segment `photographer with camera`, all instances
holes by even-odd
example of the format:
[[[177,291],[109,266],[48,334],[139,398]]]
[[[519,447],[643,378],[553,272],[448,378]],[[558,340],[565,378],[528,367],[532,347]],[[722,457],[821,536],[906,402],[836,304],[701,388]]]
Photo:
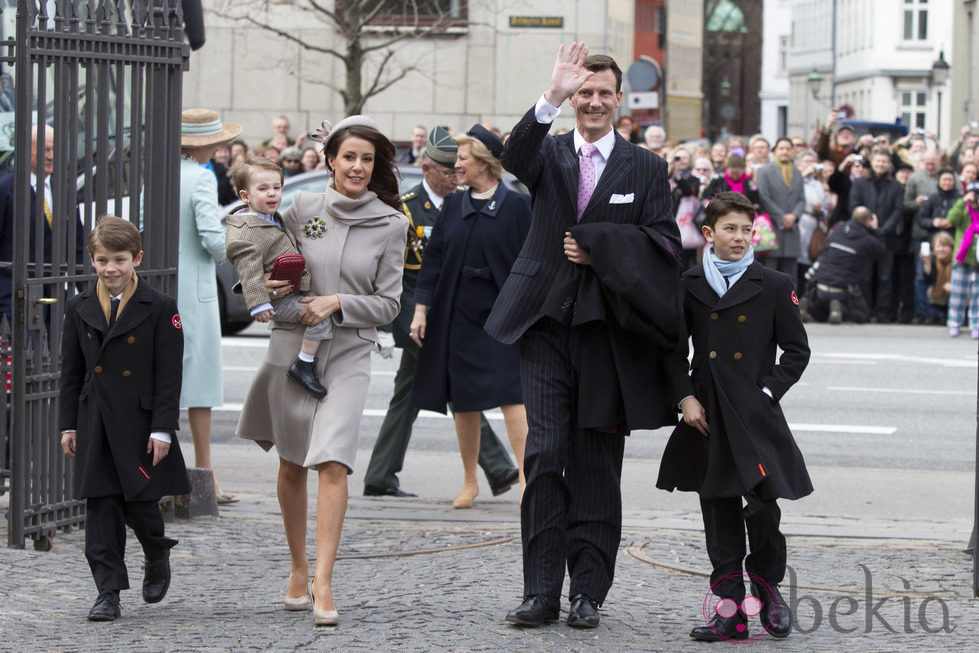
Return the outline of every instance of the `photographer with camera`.
[[[868,322],[869,314],[862,288],[870,278],[873,262],[885,252],[885,244],[876,234],[878,223],[877,216],[864,206],[857,206],[852,213],[852,217],[832,232],[818,261],[814,263],[807,275],[809,283],[806,295],[801,301],[800,306],[804,321],[814,320],[837,325],[844,321],[858,323]]]
[[[824,172],[827,168],[822,162],[818,162],[814,151],[807,149],[795,155],[795,165],[802,175],[805,200],[805,208],[798,221],[800,236],[800,252],[798,260],[798,293],[801,297],[805,294],[806,284],[805,274],[821,252],[829,231],[828,209],[833,205],[832,195],[828,193],[823,181]],[[814,236],[817,242],[813,243]]]
[[[838,169],[847,157],[855,152],[856,136],[852,128],[846,125],[842,125],[837,129],[835,137],[835,145],[830,144],[834,126],[842,119],[844,112],[836,110],[830,110],[825,127],[821,131],[814,150],[821,161],[831,160]]]

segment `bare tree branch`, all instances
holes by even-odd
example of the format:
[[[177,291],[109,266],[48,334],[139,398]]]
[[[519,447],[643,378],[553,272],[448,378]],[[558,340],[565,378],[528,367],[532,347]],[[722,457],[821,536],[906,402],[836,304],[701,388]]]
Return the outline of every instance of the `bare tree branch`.
[[[411,72],[415,70],[414,66],[410,66],[402,67],[401,70],[385,82],[381,84],[380,80],[386,67],[395,53],[393,50],[389,50],[378,66],[377,72],[374,76],[371,85],[363,95],[368,98],[377,95],[405,77]]]
[[[334,32],[344,44],[340,48],[322,44],[322,40],[310,40],[308,30],[292,31],[261,21],[283,10],[278,6],[272,7],[269,0],[223,0],[208,10],[221,17],[257,28],[316,55],[327,55],[343,62],[345,77],[332,83],[324,78],[311,79],[294,71],[289,73],[307,82],[321,84],[340,94],[347,114],[359,113],[369,99],[385,91],[419,69],[415,62],[398,62],[398,56],[404,48],[396,49],[395,45],[442,33],[447,26],[465,24],[442,9],[439,0],[336,0],[332,7],[323,0],[297,0],[291,6]],[[373,72],[365,75],[366,65],[371,65]]]
[[[246,16],[241,19],[259,28],[277,35],[300,46],[304,49],[330,55],[342,60],[346,56],[334,49],[313,45],[306,41],[288,32],[260,22],[255,19],[251,16]]]

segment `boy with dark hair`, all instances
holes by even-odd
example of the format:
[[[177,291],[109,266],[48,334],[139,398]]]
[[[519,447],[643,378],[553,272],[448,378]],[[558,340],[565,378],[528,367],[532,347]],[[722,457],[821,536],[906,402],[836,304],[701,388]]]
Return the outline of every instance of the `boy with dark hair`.
[[[235,266],[240,280],[232,290],[244,294],[246,304],[255,320],[264,324],[273,318],[278,322],[298,323],[305,296],[273,290],[270,294],[264,283],[266,273],[273,272],[278,256],[285,254],[299,254],[297,244],[291,234],[283,228],[277,209],[281,203],[283,174],[278,165],[264,158],[249,158],[231,172],[240,198],[246,205],[234,208],[227,218],[226,245],[227,258]],[[332,320],[325,320],[305,330],[300,353],[288,370],[287,376],[319,400],[328,393],[316,374],[316,354],[321,341],[332,339]],[[325,237],[326,225],[320,218],[313,218],[307,226],[306,236],[312,239]],[[304,293],[310,289],[310,272],[303,270],[299,288],[291,289]]]
[[[712,564],[711,590],[718,598],[712,620],[689,633],[695,639],[706,641],[748,638],[746,610],[743,571],[747,571],[763,627],[776,638],[788,636],[792,617],[778,590],[786,565],[785,539],[779,530],[778,498],[798,499],[813,490],[805,465],[778,403],[783,395],[800,378],[811,354],[791,278],[754,261],[751,239],[755,211],[751,202],[739,193],[721,192],[708,203],[703,233],[710,246],[701,264],[684,273],[679,289],[686,330],[693,340],[694,355],[688,368],[686,334],[673,361],[671,373],[683,419],[672,434],[663,454],[657,488],[699,492],[704,522],[707,551]],[[751,552],[745,557],[745,527]],[[776,347],[784,352],[776,362]]]
[[[181,387],[183,340],[176,301],[139,282],[135,270],[142,258],[140,233],[131,222],[109,215],[99,220],[89,237],[88,250],[99,280],[95,286],[67,300],[62,345],[63,366],[59,406],[59,424],[64,454],[75,459],[74,497],[86,499],[85,553],[100,595],[87,616],[91,621],[111,621],[120,616],[119,591],[130,587],[124,558],[127,525],[134,531],[145,553],[143,600],[151,604],[163,600],[170,582],[169,551],[178,541],[164,536],[164,522],[158,507],[159,497],[190,492],[183,458],[175,434],[179,426],[179,399]]]

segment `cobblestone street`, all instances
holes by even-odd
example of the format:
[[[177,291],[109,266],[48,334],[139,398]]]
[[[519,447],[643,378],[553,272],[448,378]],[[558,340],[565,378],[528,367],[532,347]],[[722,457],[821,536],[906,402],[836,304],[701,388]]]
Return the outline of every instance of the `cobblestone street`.
[[[171,522],[167,532],[181,540],[172,555],[174,578],[168,597],[159,605],[145,605],[139,597],[141,551],[132,536],[127,557],[134,589],[122,594],[123,618],[108,625],[84,619],[95,595],[83,554],[83,534],[57,535],[52,552],[0,548],[4,580],[0,633],[5,651],[233,651],[296,650],[304,648],[388,651],[701,651],[706,645],[691,641],[686,633],[699,622],[708,582],[702,535],[698,530],[626,527],[620,552],[615,583],[603,609],[601,627],[592,631],[573,630],[562,623],[526,631],[503,624],[505,612],[519,603],[521,593],[519,528],[514,498],[482,501],[464,516],[445,505],[420,499],[384,500],[352,496],[333,584],[342,625],[334,629],[313,627],[311,612],[286,613],[280,605],[289,563],[274,497],[244,494],[239,503],[222,510],[221,517]],[[787,641],[763,637],[750,644],[764,650],[837,651],[944,650],[972,648],[977,631],[970,617],[975,607],[970,590],[971,564],[960,543],[945,541],[789,536],[790,572],[782,591],[796,611],[796,630]],[[761,631],[755,619],[750,621],[752,635]]]

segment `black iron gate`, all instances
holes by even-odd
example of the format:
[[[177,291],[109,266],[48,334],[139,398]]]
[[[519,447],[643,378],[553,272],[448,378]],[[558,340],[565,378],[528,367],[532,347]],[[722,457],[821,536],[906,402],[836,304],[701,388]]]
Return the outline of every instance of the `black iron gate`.
[[[162,291],[175,295],[176,283],[179,145],[182,73],[187,64],[180,0],[0,0],[0,25],[4,27],[0,65],[0,111],[8,95],[14,98],[14,112],[0,112],[0,169],[13,170],[12,230],[0,231],[0,239],[12,237],[12,257],[0,263],[0,273],[12,281],[12,313],[8,328],[0,318],[0,374],[9,373],[6,409],[4,461],[9,463],[0,490],[9,490],[8,546],[23,547],[28,537],[41,549],[58,529],[70,529],[84,522],[84,503],[72,498],[72,466],[61,452],[57,421],[57,399],[60,374],[61,326],[65,299],[95,280],[87,253],[76,254],[99,215],[110,214],[127,218],[141,227],[145,252],[139,277]],[[53,128],[53,170],[50,175],[50,201],[46,207],[40,183],[32,182],[32,158],[41,170],[45,155],[45,126]],[[32,128],[39,132],[32,148]],[[4,135],[12,141],[4,150]]]

